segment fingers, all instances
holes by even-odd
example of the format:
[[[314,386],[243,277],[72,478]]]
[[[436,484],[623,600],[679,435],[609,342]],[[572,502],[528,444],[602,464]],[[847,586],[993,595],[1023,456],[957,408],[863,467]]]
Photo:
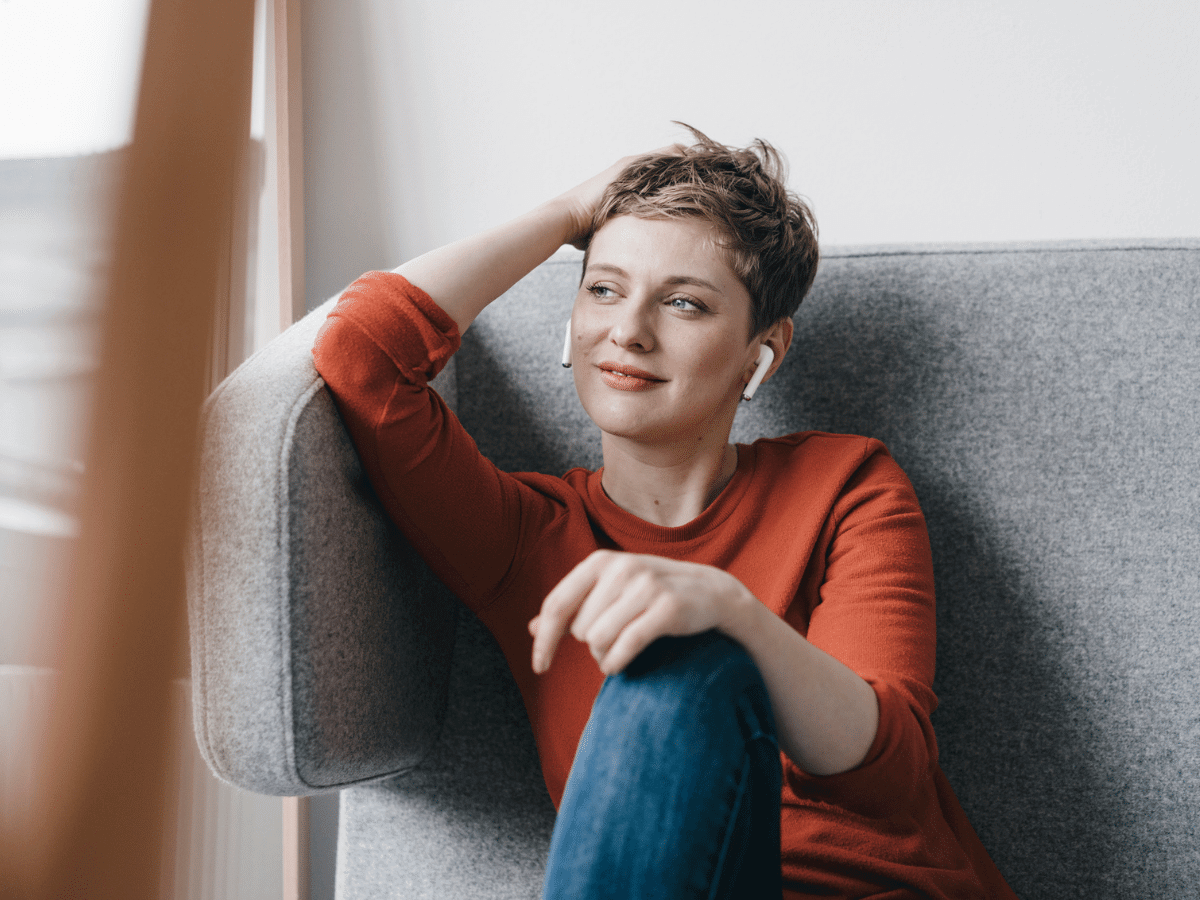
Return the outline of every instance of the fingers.
[[[651,157],[670,156],[683,156],[686,150],[685,144],[673,143],[655,149],[649,152],[627,156],[619,159],[608,171],[615,173],[610,181],[634,163]]]
[[[596,657],[599,668],[606,676],[622,671],[656,639],[668,635],[680,633],[673,620],[674,613],[669,602],[661,601],[649,607],[643,614],[626,623],[608,649]]]
[[[578,640],[587,644],[596,658],[610,645],[626,622],[640,614],[649,603],[652,592],[651,580],[646,569],[646,559],[633,554],[602,550],[594,552],[570,572],[548,595],[538,616],[530,624],[530,631],[534,636],[532,665],[535,672],[543,673],[549,665],[563,636],[569,631]]]
[[[652,152],[652,155],[660,155],[683,156],[687,149],[686,145],[676,142],[671,144],[663,146]]]
[[[576,186],[564,196],[569,202],[573,222],[570,236],[565,242],[579,249],[586,249],[591,236],[591,228],[593,216],[609,184],[615,180],[631,165],[641,160],[655,156],[682,156],[687,149],[683,144],[673,143],[646,153],[623,157],[604,170]]]
[[[539,675],[547,670],[559,643],[604,567],[605,558],[611,551],[596,551],[579,564],[559,582],[546,598],[539,614],[530,624],[530,630],[534,637],[532,656],[532,668]]]
[[[533,638],[532,669],[540,675],[549,667],[561,639],[569,631],[579,642],[586,643],[604,674],[619,672],[656,638],[667,635],[684,635],[720,627],[739,598],[739,582],[714,567],[614,551],[596,551],[572,570],[548,595],[539,614],[528,625]]]
[[[615,554],[608,558],[600,559],[601,567],[587,596],[579,607],[570,627],[571,634],[583,643],[591,640],[593,624],[602,616],[612,617],[614,604],[625,606],[647,587],[647,575],[638,564],[638,557],[628,554]]]
[[[607,567],[582,605],[570,629],[572,635],[578,640],[588,645],[594,658],[599,662],[625,627],[653,605],[661,589],[653,575],[645,569],[632,563],[627,565],[612,564]]]

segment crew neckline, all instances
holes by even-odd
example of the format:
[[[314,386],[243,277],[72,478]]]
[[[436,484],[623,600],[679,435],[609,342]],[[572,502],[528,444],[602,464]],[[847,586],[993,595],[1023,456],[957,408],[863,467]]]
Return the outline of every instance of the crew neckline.
[[[639,542],[647,542],[657,544],[683,544],[703,537],[721,525],[737,508],[751,483],[757,455],[753,445],[734,444],[737,452],[737,465],[729,481],[713,501],[695,518],[681,526],[664,526],[647,521],[617,505],[605,492],[602,485],[603,467],[592,472],[587,479],[588,503],[606,531],[615,532]]]

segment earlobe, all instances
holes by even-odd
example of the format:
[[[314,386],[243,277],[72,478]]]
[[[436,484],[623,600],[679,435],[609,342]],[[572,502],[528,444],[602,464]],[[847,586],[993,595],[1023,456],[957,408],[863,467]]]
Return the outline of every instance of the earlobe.
[[[757,362],[757,366],[750,380],[743,390],[741,400],[750,401],[761,384],[772,364],[775,357],[774,351],[764,342],[760,347]]]
[[[562,355],[561,365],[565,368],[571,368],[572,364],[571,353],[571,320],[568,319]]]

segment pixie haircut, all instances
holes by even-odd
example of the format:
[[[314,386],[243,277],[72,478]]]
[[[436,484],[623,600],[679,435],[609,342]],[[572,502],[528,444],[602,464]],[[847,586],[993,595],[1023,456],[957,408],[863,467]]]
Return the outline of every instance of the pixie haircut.
[[[786,165],[776,148],[759,138],[746,148],[735,148],[717,143],[693,127],[678,123],[689,130],[697,141],[677,154],[652,154],[635,159],[607,188],[593,217],[591,235],[610,220],[626,214],[645,219],[700,218],[714,225],[731,269],[743,283],[752,301],[751,336],[757,335],[780,319],[793,315],[813,283],[819,259],[816,222],[809,207],[786,187]]]

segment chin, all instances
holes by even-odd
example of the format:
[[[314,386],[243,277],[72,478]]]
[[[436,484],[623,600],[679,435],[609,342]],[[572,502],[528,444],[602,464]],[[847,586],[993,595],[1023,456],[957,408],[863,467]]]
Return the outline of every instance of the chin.
[[[589,417],[604,434],[620,438],[650,443],[658,443],[681,440],[696,440],[716,430],[723,430],[726,441],[737,409],[737,397],[715,398],[706,403],[690,402],[683,408],[671,391],[623,392],[605,386],[584,381],[577,377],[575,384],[580,403]]]
[[[593,423],[606,435],[627,439],[640,440],[660,440],[669,436],[671,429],[662,422],[653,417],[632,415],[627,411],[620,411],[609,408],[597,408],[593,405],[584,404],[584,409]]]
[[[582,402],[584,410],[596,426],[607,436],[648,444],[661,444],[680,441],[697,442],[703,435],[722,429],[727,441],[729,428],[720,416],[674,417],[665,416],[662,404],[653,402],[643,405],[641,409],[630,408],[633,404],[621,403],[619,397],[617,403],[597,402]]]

